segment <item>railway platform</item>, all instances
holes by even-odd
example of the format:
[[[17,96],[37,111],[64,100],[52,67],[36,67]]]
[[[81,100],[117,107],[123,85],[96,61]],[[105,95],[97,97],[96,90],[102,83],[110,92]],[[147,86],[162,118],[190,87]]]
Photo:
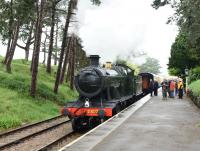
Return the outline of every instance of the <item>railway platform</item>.
[[[195,151],[200,149],[200,109],[198,108],[187,98],[181,99],[173,98],[175,99],[162,100],[161,93],[159,93],[159,96],[156,96],[149,99],[147,98],[143,103],[134,105],[128,109],[128,110],[109,121],[101,125],[78,140],[68,145],[60,150],[71,150],[76,151],[80,150],[105,151],[105,150],[112,151]],[[116,127],[111,128],[113,124]],[[136,107],[140,104],[140,107]]]

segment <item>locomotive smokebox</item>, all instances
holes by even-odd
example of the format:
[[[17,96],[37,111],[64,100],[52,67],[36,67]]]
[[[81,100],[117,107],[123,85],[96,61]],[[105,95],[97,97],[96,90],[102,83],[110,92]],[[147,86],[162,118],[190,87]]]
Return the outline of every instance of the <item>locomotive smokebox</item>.
[[[90,62],[91,66],[93,66],[98,67],[99,65],[99,59],[100,59],[99,55],[90,55]]]

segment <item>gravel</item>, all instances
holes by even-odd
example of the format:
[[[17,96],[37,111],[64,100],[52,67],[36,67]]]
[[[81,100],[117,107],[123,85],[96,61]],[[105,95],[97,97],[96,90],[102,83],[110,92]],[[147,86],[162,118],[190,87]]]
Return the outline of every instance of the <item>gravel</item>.
[[[29,135],[39,131],[45,129],[54,125],[58,123],[60,123],[69,119],[65,117],[61,117],[61,118],[53,120],[54,121],[48,121],[50,122],[40,124],[36,126],[29,128],[26,129],[21,131],[10,134],[4,137],[0,138],[0,145],[1,145],[14,141],[18,139]]]
[[[74,134],[74,135],[63,140],[57,144],[48,149],[48,151],[53,151],[61,149],[61,148],[75,140],[84,134],[85,133],[81,134],[83,133],[78,133]]]
[[[48,143],[61,137],[72,131],[71,124],[70,122],[69,124],[67,124],[61,125],[54,129],[50,130],[49,131],[36,136],[18,144],[9,148],[7,148],[4,150],[3,151],[33,151],[38,149],[45,145],[49,144]]]

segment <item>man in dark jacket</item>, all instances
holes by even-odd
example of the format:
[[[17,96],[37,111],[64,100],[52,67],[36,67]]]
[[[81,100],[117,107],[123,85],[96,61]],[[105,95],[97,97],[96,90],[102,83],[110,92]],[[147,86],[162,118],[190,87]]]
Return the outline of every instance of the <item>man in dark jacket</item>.
[[[154,84],[153,80],[150,80],[150,90],[151,96],[152,96],[154,89]]]
[[[158,94],[158,88],[159,86],[157,81],[154,81],[154,96],[157,96]]]

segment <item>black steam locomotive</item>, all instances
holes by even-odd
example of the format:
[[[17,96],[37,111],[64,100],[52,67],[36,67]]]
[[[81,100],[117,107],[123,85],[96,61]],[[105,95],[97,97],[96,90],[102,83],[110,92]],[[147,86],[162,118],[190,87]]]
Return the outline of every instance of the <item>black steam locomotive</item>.
[[[75,77],[75,86],[79,94],[79,98],[74,102],[68,102],[66,106],[62,110],[62,114],[67,116],[71,119],[72,123],[72,128],[75,130],[80,130],[86,127],[93,127],[97,125],[103,121],[116,114],[134,102],[143,95],[142,88],[142,76],[134,76],[134,70],[125,65],[121,65],[119,64],[112,66],[108,64],[104,67],[100,67],[99,62],[99,56],[97,55],[90,56],[91,61],[91,65],[87,67],[82,69]]]

